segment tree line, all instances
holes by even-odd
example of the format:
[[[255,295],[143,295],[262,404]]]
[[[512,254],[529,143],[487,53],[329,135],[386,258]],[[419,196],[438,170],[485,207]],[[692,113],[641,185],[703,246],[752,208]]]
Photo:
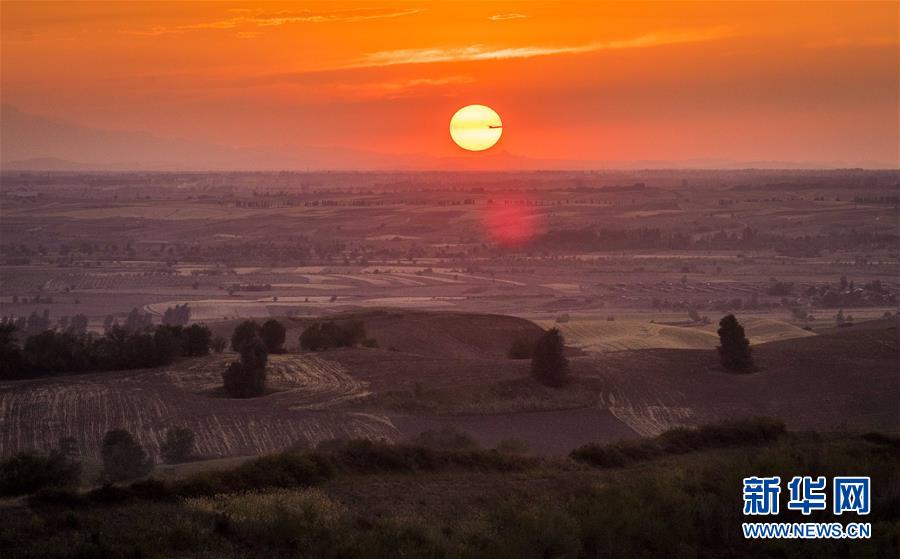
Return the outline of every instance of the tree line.
[[[131,331],[122,326],[113,326],[103,335],[49,330],[27,337],[21,346],[16,335],[15,324],[0,324],[0,379],[31,378],[38,375],[57,374],[72,374],[155,367],[169,364],[179,357],[206,356],[215,344],[210,329],[204,325],[179,326],[161,325],[155,327],[149,326],[137,331]]]

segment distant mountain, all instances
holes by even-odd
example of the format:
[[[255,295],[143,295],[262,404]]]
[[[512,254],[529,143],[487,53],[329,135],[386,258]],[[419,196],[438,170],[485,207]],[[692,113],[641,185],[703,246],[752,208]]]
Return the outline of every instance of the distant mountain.
[[[0,170],[72,171],[113,170],[209,171],[223,170],[462,170],[483,171],[593,169],[653,169],[828,168],[837,165],[817,162],[739,161],[716,159],[680,161],[624,161],[541,159],[522,156],[497,149],[448,157],[437,157],[426,154],[388,154],[337,147],[282,146],[274,147],[236,148],[188,140],[161,138],[144,132],[111,130],[84,126],[65,121],[27,113],[9,105],[0,105]],[[838,166],[848,167],[893,168],[872,161]]]
[[[70,161],[53,157],[43,157],[20,160],[8,161],[2,161],[2,170],[9,171],[91,171],[120,170],[110,168]]]

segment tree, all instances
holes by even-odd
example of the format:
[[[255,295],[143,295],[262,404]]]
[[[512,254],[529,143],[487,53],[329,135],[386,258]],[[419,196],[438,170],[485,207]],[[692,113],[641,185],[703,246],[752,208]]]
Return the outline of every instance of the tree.
[[[242,346],[249,341],[259,336],[260,330],[259,326],[255,321],[247,320],[237,326],[234,330],[231,337],[231,349],[237,352],[242,352]]]
[[[316,322],[305,328],[299,339],[301,349],[313,351],[335,347],[352,347],[360,344],[368,340],[363,321],[353,320],[340,324],[330,321],[321,324]],[[374,340],[368,342],[370,347]]]
[[[568,361],[564,355],[564,339],[558,328],[552,328],[543,334],[533,346],[531,367],[532,375],[542,384],[552,387],[560,387],[566,383],[569,371]]]
[[[183,329],[182,336],[182,354],[186,356],[204,356],[209,354],[212,334],[207,326],[200,324],[194,324]]]
[[[119,481],[140,477],[149,473],[153,466],[144,450],[127,430],[121,429],[107,431],[104,437],[102,445],[102,457],[104,466],[103,475],[108,481]]]
[[[263,324],[260,330],[260,336],[266,346],[267,350],[270,354],[277,354],[284,353],[284,344],[286,336],[286,328],[278,321],[274,319],[270,319]]]
[[[81,473],[81,465],[78,459],[77,449],[72,448],[74,439],[62,438],[59,442],[58,448],[51,450],[47,456],[43,456],[23,452],[0,462],[0,495],[11,496],[32,493],[46,487],[66,487],[78,484]]]
[[[4,323],[0,325],[0,379],[6,379],[13,378],[21,373],[24,364],[23,359],[22,352],[15,335],[15,326],[10,323]]]
[[[754,367],[749,340],[746,338],[744,329],[732,313],[720,319],[718,332],[720,343],[718,349],[722,364],[725,369],[738,372],[750,372]]]
[[[223,387],[228,395],[235,398],[248,398],[258,396],[264,393],[266,376],[267,354],[265,344],[257,335],[248,341],[244,341],[241,346],[241,359],[231,363],[223,374]]]
[[[166,431],[166,438],[160,448],[161,454],[164,460],[168,464],[174,464],[187,461],[193,453],[195,441],[195,435],[193,431],[187,428],[172,428]]]
[[[316,322],[304,329],[299,338],[299,342],[302,349],[310,351],[316,351],[327,347],[325,338],[322,333],[320,324]]]

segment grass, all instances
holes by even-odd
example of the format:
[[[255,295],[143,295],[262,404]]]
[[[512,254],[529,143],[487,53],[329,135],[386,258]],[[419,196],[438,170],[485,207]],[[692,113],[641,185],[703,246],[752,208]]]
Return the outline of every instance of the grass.
[[[605,445],[591,444],[580,447],[572,451],[571,456],[574,460],[598,467],[620,467],[631,463],[649,460],[669,454],[682,454],[693,451],[717,448],[752,445],[775,441],[787,432],[783,422],[766,418],[748,419],[701,426],[696,428],[677,428],[669,430],[653,438],[622,441]]]
[[[516,494],[472,501],[460,513],[435,519],[425,508],[412,515],[369,516],[359,498],[371,489],[357,475],[383,476],[385,471],[407,472],[413,493],[435,474],[430,470],[410,470],[415,460],[402,451],[353,444],[327,453],[342,480],[337,494],[331,484],[318,488],[271,488],[165,500],[143,498],[74,508],[65,504],[0,510],[0,555],[6,557],[312,557],[333,558],[427,557],[468,558],[694,557],[767,558],[896,557],[900,551],[900,455],[894,435],[825,435],[787,433],[771,439],[758,423],[741,426],[718,427],[665,437],[678,452],[663,454],[660,459],[621,469],[588,469],[574,491],[560,491],[561,480],[572,480],[574,472],[565,462],[546,463],[530,473],[497,473],[517,482],[544,484],[540,495],[522,496]],[[873,524],[873,539],[862,541],[745,541],[741,535],[740,480],[747,475],[838,475],[861,471],[872,477],[872,513],[864,519],[840,518],[840,522],[862,520]],[[440,475],[448,499],[472,480],[466,470],[450,468]],[[805,517],[783,508],[776,521],[835,521],[828,511]],[[751,445],[735,444],[734,434],[756,432],[760,440]],[[285,469],[286,462],[261,462],[251,468]],[[415,495],[403,496],[415,503]]]

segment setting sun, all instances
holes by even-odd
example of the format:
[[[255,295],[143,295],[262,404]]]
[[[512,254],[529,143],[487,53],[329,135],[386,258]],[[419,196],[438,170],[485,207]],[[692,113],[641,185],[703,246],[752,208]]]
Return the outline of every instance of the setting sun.
[[[450,136],[459,147],[469,151],[484,151],[495,145],[499,140],[502,133],[502,123],[498,114],[492,108],[482,105],[468,105],[458,110],[450,120]]]

